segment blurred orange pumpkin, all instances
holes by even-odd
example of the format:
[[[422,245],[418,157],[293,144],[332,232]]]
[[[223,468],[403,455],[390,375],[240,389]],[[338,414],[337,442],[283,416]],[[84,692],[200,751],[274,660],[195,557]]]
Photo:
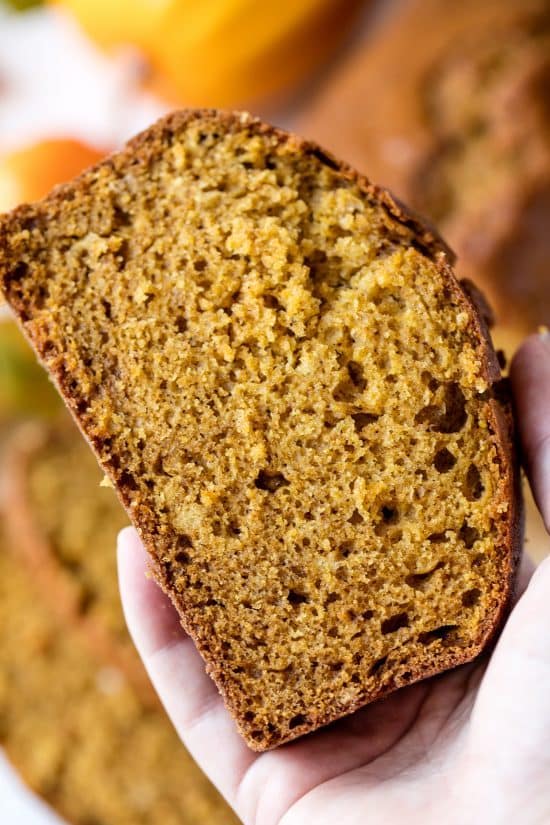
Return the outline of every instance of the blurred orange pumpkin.
[[[298,83],[322,62],[349,31],[364,0],[117,0],[50,0],[70,10],[88,34],[101,45],[108,47],[126,43],[136,46],[148,60],[153,73],[153,85],[161,88],[171,98],[187,105],[230,106],[265,98]]]
[[[23,202],[32,202],[45,196],[54,185],[67,181],[100,159],[101,155],[98,151],[73,140],[65,139],[57,139],[40,142],[25,148],[0,156],[0,212],[6,211]]]
[[[37,143],[16,151],[0,155],[0,212],[6,211],[23,202],[30,202],[41,199],[57,184],[67,181],[101,158],[101,153],[91,148],[71,139],[55,139]],[[57,394],[42,368],[38,364],[32,351],[15,325],[2,315],[0,319],[0,423],[13,416],[54,414],[59,408],[60,404]]]

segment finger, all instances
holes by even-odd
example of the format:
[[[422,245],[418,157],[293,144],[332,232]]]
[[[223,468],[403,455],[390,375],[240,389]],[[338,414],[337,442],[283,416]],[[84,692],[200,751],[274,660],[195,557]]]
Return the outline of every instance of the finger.
[[[546,559],[534,573],[526,591],[515,607],[505,627],[486,672],[472,716],[472,734],[478,752],[486,753],[490,749],[492,764],[502,779],[517,782],[522,780],[518,773],[523,767],[530,772],[535,762],[540,770],[550,768],[550,753],[548,746],[550,734],[550,641],[548,630],[550,626],[550,559]]]
[[[519,431],[524,457],[524,461],[534,496],[548,531],[550,524],[550,335],[531,335],[520,348],[513,359],[510,374],[514,396]]]
[[[523,553],[517,578],[514,599],[514,604],[519,600],[527,588],[529,583],[536,568],[535,564],[529,556],[525,553]]]
[[[204,663],[190,638],[181,627],[175,609],[156,583],[147,577],[148,557],[135,531],[127,527],[119,534],[118,549],[119,579],[124,612],[131,635],[160,698],[182,740],[200,766],[230,803],[234,804],[236,790],[244,773],[257,756],[245,746],[214,684],[206,673]]]
[[[148,558],[134,529],[128,526],[120,532],[118,539],[118,562],[119,582],[125,618],[139,653],[144,658],[148,658],[160,649],[185,642],[187,638],[179,620],[177,613],[167,597],[148,575]]]

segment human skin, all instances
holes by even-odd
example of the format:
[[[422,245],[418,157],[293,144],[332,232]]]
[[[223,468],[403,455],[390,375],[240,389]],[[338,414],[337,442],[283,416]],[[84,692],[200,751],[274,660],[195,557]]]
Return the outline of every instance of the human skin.
[[[119,536],[119,573],[121,593],[128,626],[154,685],[185,746],[246,825],[402,825],[441,825],[509,825],[549,825],[550,817],[550,559],[543,561],[536,570],[526,556],[522,562],[517,600],[494,650],[470,664],[404,689],[306,737],[261,755],[251,752],[240,737],[190,638],[182,630],[175,609],[154,582],[145,576],[149,559],[133,528],[126,528]],[[525,467],[547,530],[550,525],[550,335],[528,337],[512,361],[511,376]]]

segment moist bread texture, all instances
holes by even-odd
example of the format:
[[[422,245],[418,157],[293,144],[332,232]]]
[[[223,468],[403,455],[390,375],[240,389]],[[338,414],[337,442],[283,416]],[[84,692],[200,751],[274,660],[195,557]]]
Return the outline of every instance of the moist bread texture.
[[[24,206],[0,220],[0,282],[6,296],[110,477],[151,555],[153,573],[173,601],[249,746],[260,751],[312,730],[402,686],[474,658],[493,637],[509,604],[520,539],[519,503],[506,404],[498,365],[477,306],[453,277],[445,245],[380,190],[317,147],[244,115],[189,110],[166,118],[128,144],[126,148],[35,206]]]
[[[234,825],[235,817],[186,752],[150,688],[144,697],[144,670],[126,631],[117,588],[115,549],[116,532],[128,521],[112,490],[100,488],[101,473],[93,457],[74,425],[64,417],[51,427],[36,421],[17,428],[7,439],[2,469],[3,500],[0,527],[0,743],[26,782],[70,823],[85,825]],[[21,515],[33,529],[21,530]]]
[[[457,4],[442,0],[414,0],[400,5],[372,37],[359,44],[342,66],[338,67],[300,120],[299,129],[365,171],[435,222],[458,255],[458,274],[480,280],[494,303],[499,321],[524,330],[550,321],[550,278],[548,274],[550,206],[550,6],[546,0],[465,0]],[[419,38],[423,48],[410,47]]]

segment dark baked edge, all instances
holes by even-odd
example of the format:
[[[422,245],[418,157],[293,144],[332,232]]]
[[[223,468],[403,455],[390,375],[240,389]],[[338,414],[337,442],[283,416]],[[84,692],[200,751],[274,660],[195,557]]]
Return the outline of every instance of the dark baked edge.
[[[364,195],[382,206],[390,218],[414,233],[416,248],[433,262],[450,293],[468,314],[479,342],[478,351],[485,379],[491,387],[500,381],[501,373],[486,324],[476,304],[457,280],[449,265],[455,256],[435,231],[401,203],[387,190],[374,184],[347,164],[339,161],[315,143],[266,124],[246,113],[219,112],[213,109],[189,109],[175,112],[163,118],[128,142],[121,152],[108,157],[70,182],[55,188],[48,197],[34,205],[22,205],[0,219],[0,287],[16,314],[23,331],[52,377],[82,433],[91,446],[101,466],[113,482],[120,500],[148,550],[153,576],[177,609],[183,627],[193,639],[206,664],[206,669],[220,692],[243,737],[252,750],[264,751],[303,735],[349,714],[399,688],[469,662],[480,654],[495,638],[510,608],[523,540],[523,511],[518,456],[514,443],[511,406],[493,398],[488,399],[489,414],[507,490],[508,511],[505,555],[502,561],[502,585],[500,601],[484,625],[478,639],[458,653],[442,651],[434,668],[411,668],[411,676],[406,682],[398,678],[362,699],[296,727],[287,735],[273,735],[260,741],[251,738],[249,729],[233,708],[232,691],[218,662],[209,658],[208,639],[201,626],[187,620],[184,594],[174,592],[157,553],[159,542],[154,530],[154,515],[147,507],[131,501],[128,489],[118,481],[116,470],[106,458],[101,440],[86,433],[86,418],[62,368],[49,364],[44,341],[27,330],[24,306],[10,300],[9,236],[28,220],[41,215],[54,217],[65,198],[70,200],[74,193],[86,191],[95,173],[103,168],[118,172],[132,162],[147,162],[163,152],[173,136],[194,122],[213,123],[229,132],[247,129],[252,133],[275,138],[279,145],[286,145],[297,153],[312,154],[340,176],[355,183]]]

